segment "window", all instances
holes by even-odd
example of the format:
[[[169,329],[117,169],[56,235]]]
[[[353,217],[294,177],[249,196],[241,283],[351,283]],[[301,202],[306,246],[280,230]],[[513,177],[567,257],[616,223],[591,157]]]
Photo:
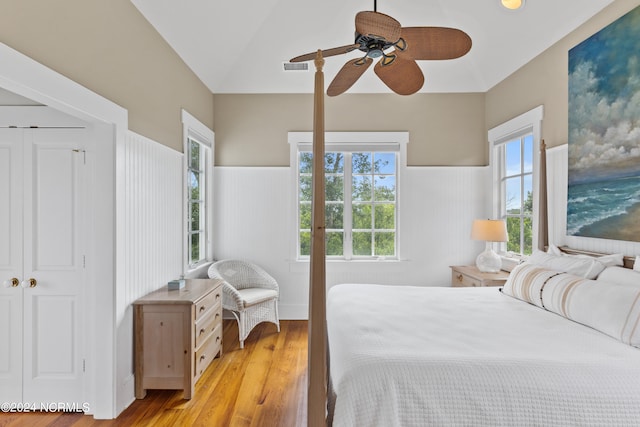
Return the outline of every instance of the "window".
[[[350,142],[330,142],[341,138],[331,133],[327,133],[324,158],[325,194],[326,256],[330,259],[352,260],[357,259],[398,259],[398,186],[402,153],[404,152],[404,143],[379,141],[385,133],[360,133],[348,134]],[[296,171],[295,177],[297,200],[296,259],[306,259],[310,256],[311,240],[312,168],[312,147],[310,143],[300,142],[295,145],[295,156],[292,160]],[[362,139],[356,141],[357,135]]]
[[[212,255],[212,240],[211,236],[212,216],[213,140],[213,132],[205,126],[183,110],[183,123],[185,143],[184,147],[185,169],[185,216],[186,220],[185,247],[185,260],[186,270],[190,270],[211,259]]]
[[[489,131],[489,140],[492,145],[493,188],[494,200],[493,212],[495,218],[506,219],[509,241],[501,245],[501,249],[515,254],[529,255],[537,245],[537,206],[539,137],[542,117],[542,105]]]
[[[507,251],[527,255],[532,253],[533,244],[532,240],[533,214],[533,134],[529,132],[524,135],[512,139],[497,146],[495,150],[499,150],[500,166],[500,193],[502,197],[500,201],[501,218],[506,219],[508,234]]]
[[[193,266],[206,260],[207,256],[206,249],[206,236],[207,228],[206,220],[208,207],[206,203],[206,191],[207,187],[206,178],[206,171],[207,147],[191,138],[188,138],[188,149],[187,156],[188,160],[187,173],[187,190],[188,230],[187,228],[189,246],[188,257],[188,265]]]

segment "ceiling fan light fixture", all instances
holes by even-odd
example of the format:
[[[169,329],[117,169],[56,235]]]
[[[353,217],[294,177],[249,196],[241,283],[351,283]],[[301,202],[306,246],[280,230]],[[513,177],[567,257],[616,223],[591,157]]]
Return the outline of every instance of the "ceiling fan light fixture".
[[[501,2],[502,6],[506,8],[511,10],[515,10],[523,8],[525,3],[525,0],[501,0]]]

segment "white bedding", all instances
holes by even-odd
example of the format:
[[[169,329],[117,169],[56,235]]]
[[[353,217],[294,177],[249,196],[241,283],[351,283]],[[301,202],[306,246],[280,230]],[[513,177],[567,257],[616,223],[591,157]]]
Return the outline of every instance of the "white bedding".
[[[332,287],[328,293],[327,308],[331,382],[335,398],[333,411],[333,426],[521,426],[640,426],[640,350],[620,342],[602,333],[501,293],[497,288],[446,288],[345,284]]]

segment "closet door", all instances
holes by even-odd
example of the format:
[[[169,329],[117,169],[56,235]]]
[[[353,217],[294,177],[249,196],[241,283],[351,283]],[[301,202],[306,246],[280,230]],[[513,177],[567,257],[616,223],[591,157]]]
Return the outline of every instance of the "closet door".
[[[82,308],[83,295],[84,257],[80,232],[83,215],[80,198],[84,164],[84,129],[36,129],[24,131],[24,225],[24,251],[22,284],[24,313],[23,318],[23,401],[34,402],[70,402],[83,403],[83,312]]]
[[[20,402],[22,394],[22,334],[23,294],[22,289],[17,283],[22,280],[23,266],[23,209],[22,188],[23,184],[22,151],[22,129],[0,128],[0,344],[0,402]]]
[[[81,199],[85,129],[13,129],[1,128],[0,136],[0,344],[0,402],[54,402],[83,403],[83,333],[82,286],[84,256],[80,243],[83,217]]]

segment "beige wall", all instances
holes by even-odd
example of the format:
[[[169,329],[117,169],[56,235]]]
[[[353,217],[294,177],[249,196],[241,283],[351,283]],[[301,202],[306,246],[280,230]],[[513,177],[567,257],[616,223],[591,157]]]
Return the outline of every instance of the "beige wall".
[[[640,5],[640,0],[617,0],[583,25],[487,92],[486,97],[486,118],[487,130],[539,105],[544,105],[544,112],[542,136],[549,147],[565,144],[568,140],[568,51],[573,47],[629,11]]]
[[[130,129],[178,150],[182,151],[180,109],[184,108],[216,132],[216,161],[217,165],[266,166],[283,166],[289,163],[287,132],[312,130],[312,95],[212,95],[128,0],[93,1],[81,0],[0,0],[0,41],[40,62],[127,109]],[[567,54],[569,49],[640,4],[640,0],[617,0],[599,14],[486,93],[446,94],[421,94],[405,97],[388,94],[348,94],[326,99],[326,130],[331,131],[409,131],[408,161],[409,165],[483,165],[488,163],[487,130],[538,105],[544,105],[543,136],[550,147],[567,143]]]
[[[182,152],[181,108],[185,109],[209,127],[213,127],[213,95],[128,0],[58,0],[54,1],[32,0],[0,0],[0,41],[127,109],[129,113],[129,129]]]
[[[411,134],[408,147],[408,165],[487,165],[487,151],[485,125],[485,95],[478,93],[461,94],[420,94],[404,97],[393,94],[345,94],[325,100],[325,122],[327,131],[407,131]],[[312,131],[313,95],[233,95],[215,94],[214,100],[216,143],[216,164],[227,166],[289,166],[289,146],[286,134],[291,131]]]

